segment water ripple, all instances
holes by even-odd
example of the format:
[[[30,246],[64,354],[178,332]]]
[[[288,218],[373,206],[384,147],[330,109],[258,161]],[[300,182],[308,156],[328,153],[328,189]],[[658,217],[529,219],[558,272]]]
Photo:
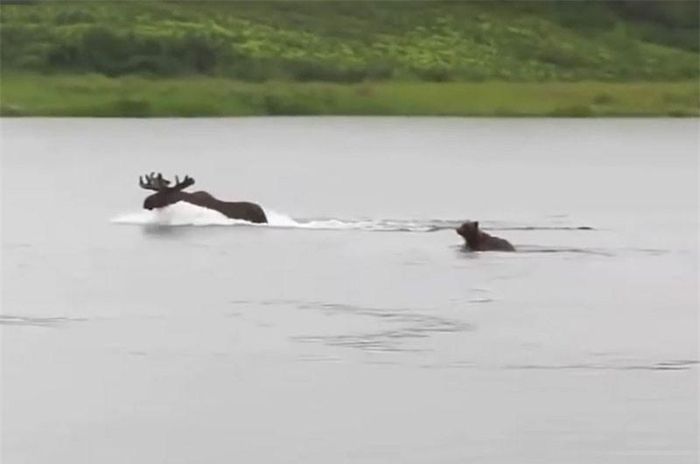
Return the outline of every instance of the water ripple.
[[[405,308],[385,308],[361,306],[343,303],[281,299],[258,301],[235,300],[229,302],[236,305],[277,306],[294,306],[299,309],[319,311],[327,315],[336,315],[341,314],[374,318],[379,323],[386,326],[377,329],[375,324],[372,331],[326,335],[302,335],[289,337],[294,341],[308,343],[321,343],[329,346],[354,348],[366,351],[401,352],[423,351],[409,345],[412,342],[439,334],[466,332],[476,330],[473,324],[456,319],[426,314],[424,310]],[[481,304],[490,302],[490,300],[481,298],[473,302]]]
[[[628,363],[593,363],[555,364],[515,364],[502,366],[503,369],[530,370],[640,370],[663,371],[669,371],[688,370],[693,368],[700,363],[698,360],[667,360],[667,361]]]
[[[295,341],[323,343],[330,346],[337,346],[355,348],[367,351],[397,352],[422,351],[408,346],[408,342],[426,338],[436,334],[465,332],[475,330],[475,325],[458,320],[424,314],[415,310],[366,307],[347,304],[316,302],[309,302],[299,305],[299,309],[315,309],[330,312],[337,312],[372,317],[393,326],[385,329],[361,333],[293,337]]]
[[[64,325],[68,323],[85,321],[88,319],[80,318],[56,317],[32,317],[22,316],[0,315],[0,325],[21,326],[50,327],[56,327]]]

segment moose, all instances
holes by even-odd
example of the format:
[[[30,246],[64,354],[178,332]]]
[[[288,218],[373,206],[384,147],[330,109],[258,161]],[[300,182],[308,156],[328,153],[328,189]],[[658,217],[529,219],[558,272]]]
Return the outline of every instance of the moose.
[[[463,237],[465,241],[465,246],[472,251],[515,251],[513,245],[506,240],[498,237],[492,236],[480,230],[478,221],[467,221],[456,229],[457,234]]]
[[[229,202],[221,201],[205,191],[198,191],[191,193],[182,191],[195,183],[194,179],[186,175],[182,181],[175,175],[175,185],[171,186],[172,182],[164,178],[161,173],[151,173],[139,178],[139,184],[142,188],[157,192],[148,196],[144,201],[143,208],[149,210],[158,209],[182,201],[198,206],[214,210],[232,219],[240,219],[255,223],[268,223],[267,218],[263,209],[258,204],[247,202]]]

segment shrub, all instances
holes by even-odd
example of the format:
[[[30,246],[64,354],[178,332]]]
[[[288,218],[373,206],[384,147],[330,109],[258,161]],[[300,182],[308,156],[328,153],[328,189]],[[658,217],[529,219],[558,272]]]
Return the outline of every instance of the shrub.
[[[82,10],[71,9],[67,10],[59,11],[56,15],[55,19],[55,23],[59,25],[69,25],[81,23],[88,23],[93,22],[94,18],[91,14],[86,11]]]
[[[560,107],[550,112],[550,116],[563,117],[591,117],[594,113],[593,109],[587,105],[573,105],[571,106]]]
[[[148,117],[151,113],[151,107],[149,102],[145,100],[136,98],[122,98],[111,103],[115,113],[125,117]]]
[[[614,97],[607,93],[601,93],[596,95],[593,99],[593,103],[596,104],[601,105],[605,105],[610,104],[614,102]]]

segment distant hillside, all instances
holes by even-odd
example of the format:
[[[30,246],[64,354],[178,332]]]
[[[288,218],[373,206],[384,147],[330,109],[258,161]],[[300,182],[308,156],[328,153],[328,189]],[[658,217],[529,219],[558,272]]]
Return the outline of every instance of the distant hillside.
[[[165,76],[209,75],[251,81],[277,80],[351,82],[370,80],[474,81],[491,80],[520,81],[569,81],[592,80],[615,81],[660,81],[698,79],[700,69],[699,56],[698,1],[479,2],[405,1],[363,1],[187,2],[143,1],[108,2],[14,1],[0,5],[1,64],[3,72],[124,75]]]

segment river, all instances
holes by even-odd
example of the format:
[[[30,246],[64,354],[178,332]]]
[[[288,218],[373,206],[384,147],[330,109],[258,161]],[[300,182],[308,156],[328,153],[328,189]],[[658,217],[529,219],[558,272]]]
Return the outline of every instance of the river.
[[[1,119],[2,176],[2,463],[305,463],[696,463],[698,459],[698,120],[621,120],[406,118],[94,119]],[[198,187],[222,199],[256,201],[265,208],[271,223],[260,227],[228,220],[213,212],[179,203],[160,212],[145,212],[137,176],[150,171],[193,176]],[[517,253],[468,253],[453,229],[466,219],[479,220],[483,229],[514,243]]]

